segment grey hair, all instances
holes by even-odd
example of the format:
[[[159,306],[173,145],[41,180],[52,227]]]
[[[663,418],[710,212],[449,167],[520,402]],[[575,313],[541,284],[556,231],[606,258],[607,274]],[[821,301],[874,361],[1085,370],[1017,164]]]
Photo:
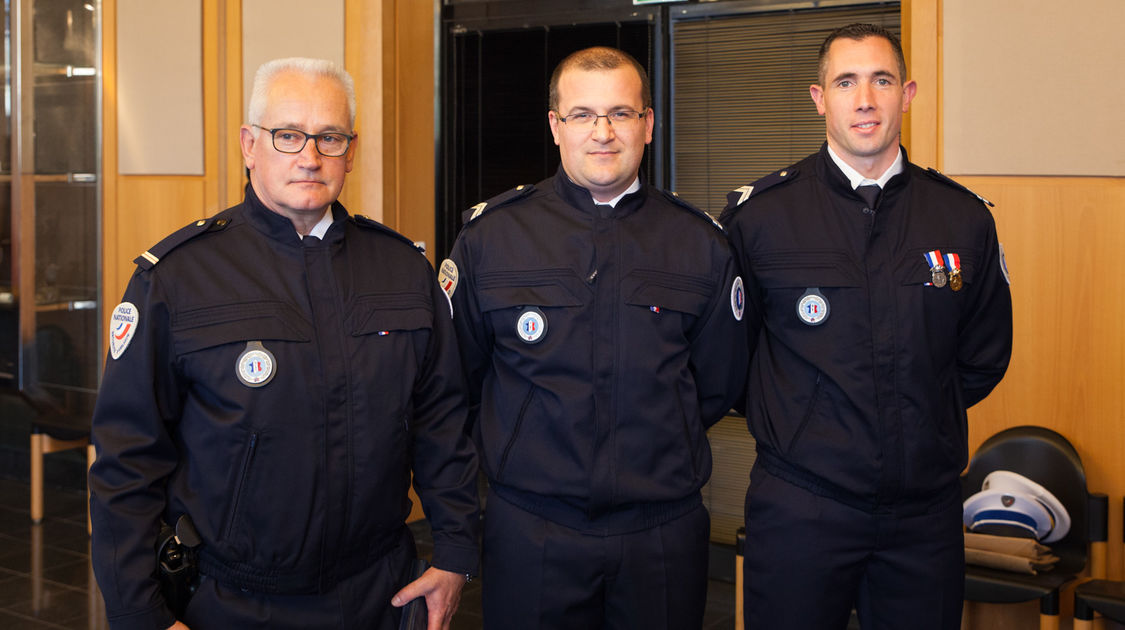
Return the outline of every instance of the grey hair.
[[[296,57],[271,60],[261,65],[255,75],[247,116],[249,124],[260,124],[266,107],[269,88],[278,75],[285,72],[293,72],[312,77],[323,77],[336,80],[344,90],[346,96],[350,128],[354,128],[356,113],[356,100],[354,82],[349,73],[336,64],[328,60]]]

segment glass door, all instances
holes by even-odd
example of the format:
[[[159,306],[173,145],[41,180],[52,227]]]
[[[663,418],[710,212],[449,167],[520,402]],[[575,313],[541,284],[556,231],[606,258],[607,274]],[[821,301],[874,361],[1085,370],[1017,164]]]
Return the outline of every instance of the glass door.
[[[100,248],[99,136],[100,54],[98,1],[71,0],[7,0],[11,21],[7,48],[12,62],[7,93],[11,135],[10,151],[11,213],[11,300],[18,315],[18,382],[21,389],[35,398],[48,399],[76,413],[90,413],[98,382],[100,318],[99,314]],[[0,292],[0,309],[4,309],[4,293]]]

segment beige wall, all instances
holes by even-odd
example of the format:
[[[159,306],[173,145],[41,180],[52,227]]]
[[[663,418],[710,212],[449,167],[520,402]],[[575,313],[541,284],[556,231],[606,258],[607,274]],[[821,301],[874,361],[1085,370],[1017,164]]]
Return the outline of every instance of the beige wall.
[[[1089,487],[1110,496],[1109,577],[1122,580],[1122,497],[1125,493],[1125,428],[1125,329],[1116,316],[1125,292],[1125,278],[1116,272],[1119,252],[1125,250],[1125,179],[1104,177],[986,177],[947,173],[996,204],[994,214],[1011,273],[1015,334],[1012,364],[1006,377],[990,397],[970,411],[970,450],[977,448],[988,436],[1013,425],[1034,424],[1053,428],[1073,442],[1087,469]],[[942,0],[905,0],[903,24],[912,75],[919,83],[920,95],[908,119],[912,159],[924,165],[944,168],[942,95],[961,79],[942,63],[943,33],[960,28],[943,22]],[[1055,105],[1097,96],[1071,93],[1065,79],[1076,59],[1065,55],[1037,73],[1043,101],[991,103],[974,111],[980,127],[999,126],[1019,107],[1055,109]],[[1036,627],[1037,603],[1015,605],[971,604],[967,618],[971,627],[1000,630]],[[1020,20],[1005,23],[1005,38],[1035,40],[1043,36],[1021,25],[1038,23],[1052,3],[1019,3]],[[1094,57],[1094,70],[1107,77],[1118,71],[1113,58],[1103,55]],[[1073,589],[1063,594],[1063,627],[1068,629]],[[1062,117],[1077,128],[1091,123],[1074,111]],[[1083,32],[1071,31],[1057,34],[1065,39],[1084,37]],[[976,66],[988,66],[992,61],[988,57],[975,59]],[[1120,45],[1114,39],[1105,46]]]

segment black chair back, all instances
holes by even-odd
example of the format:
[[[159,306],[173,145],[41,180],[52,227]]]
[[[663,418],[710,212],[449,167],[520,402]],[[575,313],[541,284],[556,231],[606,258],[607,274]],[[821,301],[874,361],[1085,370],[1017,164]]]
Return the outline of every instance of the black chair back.
[[[1020,426],[1001,431],[984,442],[971,459],[968,470],[962,477],[963,499],[980,491],[984,477],[996,470],[1008,470],[1027,477],[1053,493],[1067,510],[1071,520],[1071,528],[1064,538],[1049,545],[1060,560],[1054,571],[1058,573],[1077,573],[1083,570],[1087,561],[1089,534],[1089,496],[1083,464],[1077,452],[1067,439],[1051,429],[1034,426]]]

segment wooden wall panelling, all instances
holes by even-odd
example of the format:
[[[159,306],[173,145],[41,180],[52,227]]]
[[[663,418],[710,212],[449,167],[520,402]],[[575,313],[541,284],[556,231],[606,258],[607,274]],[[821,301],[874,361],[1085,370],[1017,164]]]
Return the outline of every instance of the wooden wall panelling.
[[[1125,244],[1125,180],[1109,178],[958,177],[958,181],[997,204],[993,211],[1011,275],[1014,317],[1014,348],[1010,370],[992,395],[970,411],[969,446],[971,453],[989,436],[1005,428],[1025,424],[1048,426],[1069,438],[1083,459],[1090,488],[1110,495],[1109,578],[1122,579],[1122,527],[1121,498],[1125,491],[1125,425],[1121,420],[1125,407],[1125,330],[1115,315],[1125,304],[1125,277],[1113,271]],[[1002,630],[1034,623],[1037,605],[1005,606],[976,604],[969,606],[970,627]],[[1073,601],[1069,591],[1063,596],[1063,616],[1067,617]]]
[[[436,93],[434,79],[435,27],[434,2],[400,0],[396,3],[395,26],[395,81],[393,93],[396,102],[394,155],[398,166],[395,181],[395,228],[410,238],[433,245],[435,230],[435,140],[434,118]],[[427,253],[433,263],[433,252]]]
[[[103,145],[102,149],[103,179],[103,242],[102,287],[103,319],[108,327],[108,317],[119,300],[135,267],[133,259],[165,236],[192,221],[222,209],[221,194],[217,179],[219,138],[219,11],[226,11],[229,0],[203,0],[202,48],[204,87],[204,176],[168,176],[162,175],[124,176],[119,174],[117,136],[117,99],[116,0],[103,0],[102,76],[103,80]]]
[[[1011,272],[1015,331],[1013,359],[1008,374],[992,395],[969,412],[969,449],[972,453],[988,436],[1013,425],[1036,424],[1058,430],[1075,444],[1087,469],[1089,487],[1110,495],[1109,578],[1123,579],[1121,499],[1125,491],[1125,427],[1120,419],[1125,409],[1125,331],[1114,316],[1122,306],[1125,279],[1116,273],[1117,253],[1125,248],[1125,180],[1112,178],[1012,177],[953,177],[998,205],[993,211]],[[942,0],[903,0],[903,32],[910,73],[919,85],[919,94],[907,119],[904,140],[915,163],[942,168]],[[1037,603],[1015,605],[968,604],[965,627],[1004,630],[1037,627]],[[1070,590],[1063,595],[1063,628],[1068,627],[1072,599]]]
[[[384,221],[384,161],[386,124],[383,103],[385,21],[383,12],[393,10],[393,3],[372,3],[359,0],[347,0],[345,7],[345,65],[356,83],[357,109],[356,130],[358,135],[357,150],[352,172],[348,176],[340,200],[353,213],[360,213],[379,221]]]
[[[904,51],[907,61],[909,77],[918,83],[918,92],[904,121],[902,138],[911,159],[914,163],[928,167],[941,168],[940,154],[941,120],[940,112],[941,98],[940,20],[941,0],[903,0],[901,6],[901,19]]]

